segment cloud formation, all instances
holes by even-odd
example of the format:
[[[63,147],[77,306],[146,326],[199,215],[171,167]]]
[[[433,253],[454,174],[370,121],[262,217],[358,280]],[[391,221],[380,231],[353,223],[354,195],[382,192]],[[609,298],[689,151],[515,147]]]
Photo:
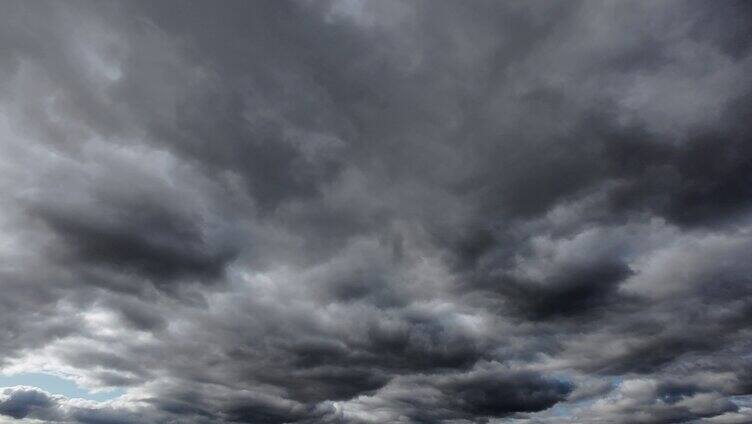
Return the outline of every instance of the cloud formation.
[[[113,423],[741,423],[752,421],[752,214],[752,9],[747,2],[488,2],[344,0],[251,2],[137,1],[111,3],[72,1],[6,1],[0,7],[0,373],[36,372],[64,376],[89,389],[123,388],[125,395],[105,402],[69,398],[35,386],[0,387],[0,422]]]

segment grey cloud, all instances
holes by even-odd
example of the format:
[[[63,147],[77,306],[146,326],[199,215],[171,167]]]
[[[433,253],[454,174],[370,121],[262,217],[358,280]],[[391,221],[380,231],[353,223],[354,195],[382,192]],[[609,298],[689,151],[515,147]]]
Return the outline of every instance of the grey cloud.
[[[559,402],[564,401],[573,389],[573,383],[544,377],[538,373],[531,371],[512,371],[491,363],[481,363],[477,368],[464,373],[450,373],[432,376],[419,376],[395,380],[375,395],[354,400],[354,411],[364,407],[378,411],[383,410],[386,414],[377,419],[398,422],[406,417],[411,422],[442,422],[456,420],[466,420],[472,422],[486,422],[490,419],[511,416],[518,413],[535,412],[547,409]],[[394,408],[383,408],[393,403]]]
[[[632,380],[623,383],[619,391],[620,396],[593,405],[592,409],[603,414],[599,419],[615,422],[666,423],[687,422],[701,418],[721,415],[730,412],[735,412],[739,409],[735,404],[716,393],[707,393],[697,392],[693,387],[683,387],[665,383],[661,384],[651,380]]]
[[[104,3],[72,0],[64,2],[8,2],[0,6],[0,207],[0,372],[60,372],[91,388],[123,387],[127,394],[108,403],[68,399],[37,388],[3,388],[0,412],[9,418],[78,423],[182,422],[191,423],[548,422],[743,422],[749,415],[752,375],[749,362],[751,159],[749,134],[752,46],[748,4],[740,2],[707,5],[690,1],[526,3],[358,0],[200,3],[171,1]]]
[[[17,419],[26,417],[32,415],[38,416],[45,419],[49,417],[46,411],[54,406],[54,401],[47,396],[47,394],[31,389],[25,389],[21,388],[20,390],[5,389],[3,394],[5,398],[0,405],[0,414],[12,417]]]

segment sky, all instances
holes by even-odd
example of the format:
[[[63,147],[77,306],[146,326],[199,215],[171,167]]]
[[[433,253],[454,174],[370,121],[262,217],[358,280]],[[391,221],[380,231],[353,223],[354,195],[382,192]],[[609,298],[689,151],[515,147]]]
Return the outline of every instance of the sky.
[[[564,424],[751,423],[752,415],[752,3],[744,1],[471,1],[442,0],[152,1],[7,0],[0,3],[0,423],[145,424],[373,424]]]

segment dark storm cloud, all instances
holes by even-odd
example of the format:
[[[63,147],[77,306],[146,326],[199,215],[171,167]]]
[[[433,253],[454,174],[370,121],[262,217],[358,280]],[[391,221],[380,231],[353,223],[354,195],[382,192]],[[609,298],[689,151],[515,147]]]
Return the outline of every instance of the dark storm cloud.
[[[612,202],[617,213],[620,209],[648,209],[680,225],[689,226],[718,224],[737,217],[749,208],[749,182],[752,177],[749,158],[750,133],[747,124],[751,110],[745,87],[739,97],[729,104],[721,117],[721,124],[717,128],[702,130],[680,146],[663,146],[651,141],[647,134],[626,135],[611,137],[624,139],[624,143],[616,143],[607,157],[609,162],[614,164],[619,176],[626,180],[612,194]]]
[[[547,380],[534,373],[521,372],[516,374],[490,373],[482,373],[458,379],[447,384],[443,387],[452,399],[450,402],[456,404],[455,408],[465,412],[470,417],[484,416],[495,417],[503,416],[517,412],[526,412],[543,410],[562,400],[572,389],[569,383]]]
[[[518,309],[519,313],[526,314],[528,318],[534,320],[567,317],[588,314],[602,308],[614,307],[615,303],[620,301],[626,303],[630,300],[618,297],[617,290],[618,285],[631,273],[624,264],[607,264],[597,264],[590,268],[559,271],[556,280],[541,283],[528,281],[519,282],[515,281],[498,281],[499,288],[514,308]]]
[[[385,404],[394,404],[396,409],[389,418],[381,418],[387,421],[396,421],[398,416],[407,416],[413,422],[442,422],[446,420],[465,420],[486,422],[492,418],[503,417],[518,413],[544,410],[565,399],[572,389],[571,383],[543,377],[537,373],[528,371],[511,371],[503,369],[494,369],[493,364],[485,364],[480,367],[467,373],[445,375],[430,377],[422,376],[387,387],[378,401]]]
[[[80,220],[75,217],[61,216],[49,211],[39,211],[38,215],[63,241],[72,252],[73,257],[64,259],[122,269],[126,272],[134,272],[142,275],[146,278],[161,281],[188,276],[211,279],[220,276],[229,255],[207,251],[196,231],[178,217],[159,212],[153,213],[140,206],[138,212],[130,212],[122,208],[114,213],[125,215],[124,220],[131,214],[135,222],[119,222],[118,217],[111,222],[100,223]]]
[[[32,414],[44,416],[40,411],[44,411],[50,408],[54,405],[54,401],[49,398],[47,394],[31,389],[25,390],[23,389],[14,391],[7,389],[4,392],[5,398],[0,405],[0,414],[16,418],[24,418]]]
[[[79,423],[317,423],[436,422],[621,423],[744,422],[752,416],[750,252],[752,248],[752,154],[749,129],[752,58],[751,8],[743,1],[708,5],[695,2],[499,2],[305,0],[264,2],[8,2],[0,6],[0,323],[0,372],[44,372],[68,376],[90,390],[121,386],[127,394],[106,403],[66,398],[35,387],[2,388],[0,414],[13,419]]]

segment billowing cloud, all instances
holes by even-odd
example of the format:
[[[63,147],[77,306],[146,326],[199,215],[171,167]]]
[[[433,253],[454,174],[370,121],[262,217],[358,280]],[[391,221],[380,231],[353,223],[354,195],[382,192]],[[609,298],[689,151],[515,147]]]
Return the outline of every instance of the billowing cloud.
[[[143,1],[107,3],[74,0],[53,2],[7,1],[0,6],[0,370],[3,375],[47,374],[64,377],[93,392],[119,387],[123,394],[106,401],[77,398],[29,384],[0,388],[0,422],[111,423],[656,423],[740,423],[752,421],[752,260],[752,100],[752,10],[744,1],[704,4],[688,1],[478,2],[363,0],[245,2]]]

